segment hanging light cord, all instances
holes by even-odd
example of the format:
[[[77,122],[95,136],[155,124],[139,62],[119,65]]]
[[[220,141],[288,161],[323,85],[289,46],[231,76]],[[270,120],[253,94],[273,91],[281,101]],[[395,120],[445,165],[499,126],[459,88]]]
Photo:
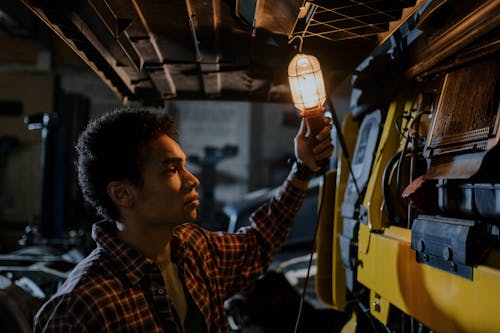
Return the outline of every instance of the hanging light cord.
[[[357,182],[356,178],[353,172],[352,166],[348,152],[346,143],[344,137],[342,133],[342,129],[332,102],[330,98],[327,98],[326,102],[328,103],[328,106],[332,115],[332,120],[336,129],[337,138],[338,138],[341,149],[349,169],[350,174],[352,178],[353,183],[358,196],[361,197],[361,193],[359,188]]]
[[[299,326],[302,315],[303,310],[303,306],[307,290],[310,275],[310,271],[312,264],[312,262],[316,247],[316,240],[317,234],[319,227],[319,222],[321,217],[323,206],[324,197],[326,191],[323,190],[322,193],[319,204],[319,208],[316,221],[312,247],[309,258],[306,276],[304,282],[302,293],[300,300],[298,312],[294,329],[294,333],[298,333]],[[323,185],[326,184],[326,178],[324,173],[323,176]]]
[[[319,223],[322,213],[322,211],[324,204],[325,189],[322,193],[319,204],[319,208],[314,232],[313,243],[309,258],[307,271],[303,286],[302,293],[299,305],[299,308],[294,329],[294,333],[298,333],[299,326],[302,315],[304,302],[307,290],[312,262],[313,258],[316,248],[316,243],[317,235],[319,227]],[[357,194],[360,196],[360,192],[355,178],[353,173],[351,164],[346,145],[345,140],[342,134],[340,124],[334,108],[329,98],[327,98],[327,102],[331,113],[332,113],[332,120],[336,128],[337,136],[350,171]],[[323,176],[323,184],[326,184],[326,178],[324,173]]]

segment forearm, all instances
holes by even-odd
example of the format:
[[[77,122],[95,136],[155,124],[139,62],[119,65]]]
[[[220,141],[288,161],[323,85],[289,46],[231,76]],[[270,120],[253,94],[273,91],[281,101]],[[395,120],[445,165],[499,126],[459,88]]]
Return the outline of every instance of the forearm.
[[[304,200],[308,185],[308,181],[304,181],[300,180],[291,172],[277,194],[266,204],[260,207],[252,216],[254,226],[259,232],[267,243],[266,245],[278,249],[286,238],[296,219],[297,214]]]

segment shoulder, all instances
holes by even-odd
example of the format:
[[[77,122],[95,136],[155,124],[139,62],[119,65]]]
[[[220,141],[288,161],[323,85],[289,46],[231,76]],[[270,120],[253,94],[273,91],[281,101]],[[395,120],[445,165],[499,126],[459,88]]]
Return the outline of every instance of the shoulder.
[[[80,332],[89,331],[89,328],[95,327],[97,329],[102,321],[100,317],[100,312],[95,310],[94,300],[88,294],[75,292],[68,293],[59,293],[54,296],[40,308],[34,319],[34,332],[45,331],[49,332],[54,331]]]
[[[59,289],[40,309],[35,318],[35,328],[45,331],[89,332],[101,330],[109,320],[107,313],[119,303],[119,295],[122,294],[122,284],[119,278],[115,277],[107,271],[98,266],[91,265],[86,263],[75,268],[63,285]]]
[[[88,295],[92,296],[93,293],[100,293],[100,291],[105,289],[118,290],[122,288],[122,277],[114,267],[113,261],[105,258],[101,251],[94,250],[72,270],[68,277],[57,293],[58,294],[67,294]]]
[[[96,310],[96,308],[101,307],[113,299],[113,295],[121,293],[123,286],[123,276],[118,271],[114,270],[112,261],[105,259],[100,251],[94,250],[73,269],[65,281],[58,290],[45,305],[45,311],[52,311],[63,314],[64,311],[73,309],[79,313]]]
[[[134,302],[144,303],[142,299],[135,297],[130,271],[125,271],[122,263],[99,250],[95,250],[74,268],[64,283],[59,289],[42,307],[35,318],[35,331],[76,332],[85,332],[102,331],[103,327],[112,328],[118,328],[124,323],[119,323],[117,313],[121,313],[135,304]]]
[[[192,223],[186,223],[179,226],[175,229],[174,237],[179,238],[177,239],[183,243],[202,242],[206,243],[205,242],[211,237],[211,232],[196,224]]]

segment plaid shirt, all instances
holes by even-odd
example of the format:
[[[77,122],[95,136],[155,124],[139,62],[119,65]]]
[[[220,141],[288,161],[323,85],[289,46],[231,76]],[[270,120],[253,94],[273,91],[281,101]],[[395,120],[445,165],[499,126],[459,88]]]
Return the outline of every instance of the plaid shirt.
[[[58,291],[39,311],[34,320],[34,332],[182,332],[179,319],[172,307],[159,269],[156,264],[126,244],[116,236],[116,228],[112,222],[106,221],[94,224],[92,235],[98,247],[75,267],[68,278]],[[305,196],[305,192],[296,188],[287,180],[277,195],[252,214],[252,225],[241,229],[236,233],[210,232],[192,223],[185,224],[177,228],[171,240],[172,259],[177,265],[183,277],[188,292],[204,318],[207,332],[229,332],[224,306],[225,300],[246,286],[265,271],[287,235]]]

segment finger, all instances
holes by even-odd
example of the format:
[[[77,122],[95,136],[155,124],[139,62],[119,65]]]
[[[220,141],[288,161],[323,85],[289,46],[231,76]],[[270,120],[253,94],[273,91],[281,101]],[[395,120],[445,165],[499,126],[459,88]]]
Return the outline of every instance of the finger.
[[[326,149],[314,155],[314,159],[317,161],[321,161],[326,159],[330,159],[332,155],[334,150],[334,146],[333,145],[329,145]]]
[[[330,138],[331,135],[330,135],[332,128],[333,127],[329,124],[326,124],[322,129],[316,136],[316,140],[319,141],[321,141],[327,138]]]
[[[313,148],[313,153],[316,154],[320,153],[331,146],[333,146],[331,140],[327,139],[317,143]]]

